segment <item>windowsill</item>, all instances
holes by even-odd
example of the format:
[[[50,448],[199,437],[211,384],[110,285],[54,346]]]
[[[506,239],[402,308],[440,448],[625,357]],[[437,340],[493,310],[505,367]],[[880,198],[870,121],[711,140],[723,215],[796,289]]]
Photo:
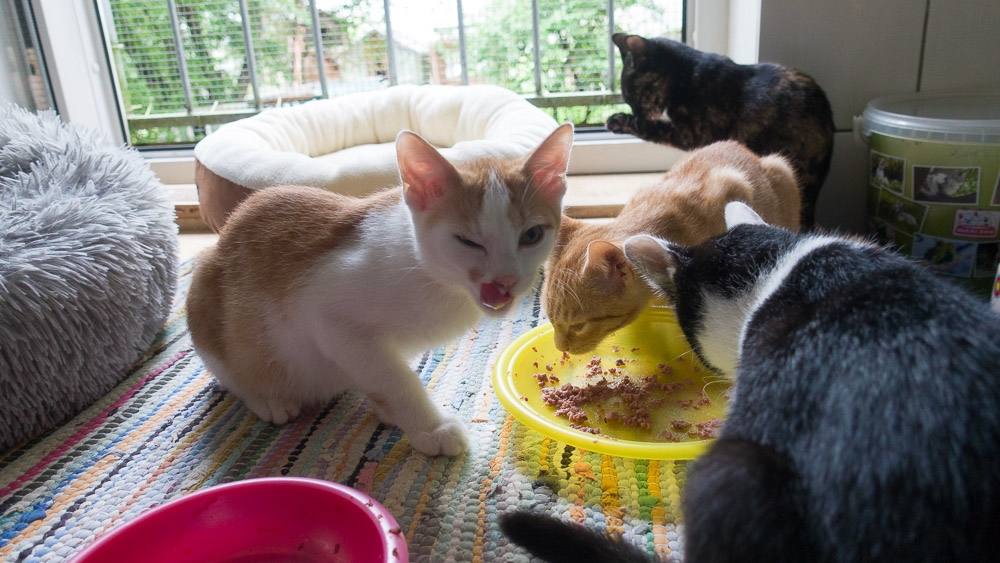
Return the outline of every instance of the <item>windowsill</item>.
[[[638,188],[656,182],[669,167],[686,153],[675,148],[642,141],[633,137],[616,135],[609,133],[589,133],[578,136],[574,144],[569,167],[569,189],[564,201],[567,215],[576,218],[603,218],[615,216]],[[206,232],[209,228],[202,222],[198,208],[197,191],[193,183],[194,173],[193,151],[188,149],[167,153],[151,151],[145,155],[147,162],[158,177],[167,187],[176,206],[178,223],[184,232]]]
[[[611,133],[587,133],[577,136],[574,142],[569,167],[570,175],[637,173],[656,172],[666,170],[684,154],[680,149],[644,141],[631,136],[616,135]],[[194,176],[194,160],[192,148],[171,150],[150,150],[143,153],[144,158],[161,181],[167,185],[192,183]]]
[[[568,216],[576,218],[604,218],[616,216],[638,188],[656,183],[664,172],[639,173],[572,175],[568,177],[568,190],[564,200],[565,212]],[[167,184],[167,188],[174,202],[179,227],[182,233],[209,232],[208,227],[202,222],[199,212],[196,186],[192,184]]]

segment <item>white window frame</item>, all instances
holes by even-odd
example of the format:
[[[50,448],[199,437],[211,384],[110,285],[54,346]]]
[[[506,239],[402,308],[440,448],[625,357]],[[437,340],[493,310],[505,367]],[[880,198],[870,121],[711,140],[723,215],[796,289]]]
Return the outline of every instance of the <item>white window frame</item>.
[[[84,125],[107,135],[116,142],[125,143],[125,136],[122,120],[101,30],[101,25],[94,2],[90,0],[30,0],[35,17],[57,108],[62,118],[67,121]]]
[[[79,123],[102,132],[118,143],[126,143],[124,121],[108,56],[109,49],[102,31],[102,21],[109,21],[106,2],[99,0],[31,0],[47,62],[57,107],[64,120]],[[759,30],[760,0],[688,0],[687,26],[692,46],[702,50],[725,53],[738,62],[755,62]],[[676,149],[610,133],[585,133],[577,136],[570,165],[570,174],[600,174],[663,171],[684,153]],[[189,149],[146,149],[142,154],[164,184],[194,184],[193,150]]]

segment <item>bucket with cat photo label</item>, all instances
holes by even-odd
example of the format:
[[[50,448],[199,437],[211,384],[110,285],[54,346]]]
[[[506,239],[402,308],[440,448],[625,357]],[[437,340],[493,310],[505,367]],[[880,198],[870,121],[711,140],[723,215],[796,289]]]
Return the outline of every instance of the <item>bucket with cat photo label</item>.
[[[882,242],[913,258],[924,261],[933,269],[954,279],[986,300],[990,295],[1000,259],[1000,92],[925,94],[883,97],[872,100],[857,123],[868,149],[868,229]]]
[[[994,280],[991,298],[991,306],[994,311],[1000,312],[1000,265],[998,265],[997,272]]]

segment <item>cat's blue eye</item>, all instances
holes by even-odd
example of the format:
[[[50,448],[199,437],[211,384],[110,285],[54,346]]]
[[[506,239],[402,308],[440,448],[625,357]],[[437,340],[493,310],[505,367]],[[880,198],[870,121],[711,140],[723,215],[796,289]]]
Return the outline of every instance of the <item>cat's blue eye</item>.
[[[484,247],[478,243],[475,242],[461,235],[455,235],[455,238],[462,244],[471,248],[483,249]]]
[[[540,225],[536,225],[523,232],[519,240],[519,246],[530,246],[539,242],[544,237],[544,228]]]

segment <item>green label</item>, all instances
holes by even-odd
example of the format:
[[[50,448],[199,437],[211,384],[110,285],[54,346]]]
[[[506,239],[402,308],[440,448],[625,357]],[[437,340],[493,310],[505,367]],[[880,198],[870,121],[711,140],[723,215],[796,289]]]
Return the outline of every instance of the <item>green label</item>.
[[[892,137],[874,133],[870,140],[868,183],[869,228],[883,244],[888,244],[902,253],[924,262],[934,271],[959,279],[963,285],[985,297],[989,295],[1000,258],[1000,145],[942,143]]]

